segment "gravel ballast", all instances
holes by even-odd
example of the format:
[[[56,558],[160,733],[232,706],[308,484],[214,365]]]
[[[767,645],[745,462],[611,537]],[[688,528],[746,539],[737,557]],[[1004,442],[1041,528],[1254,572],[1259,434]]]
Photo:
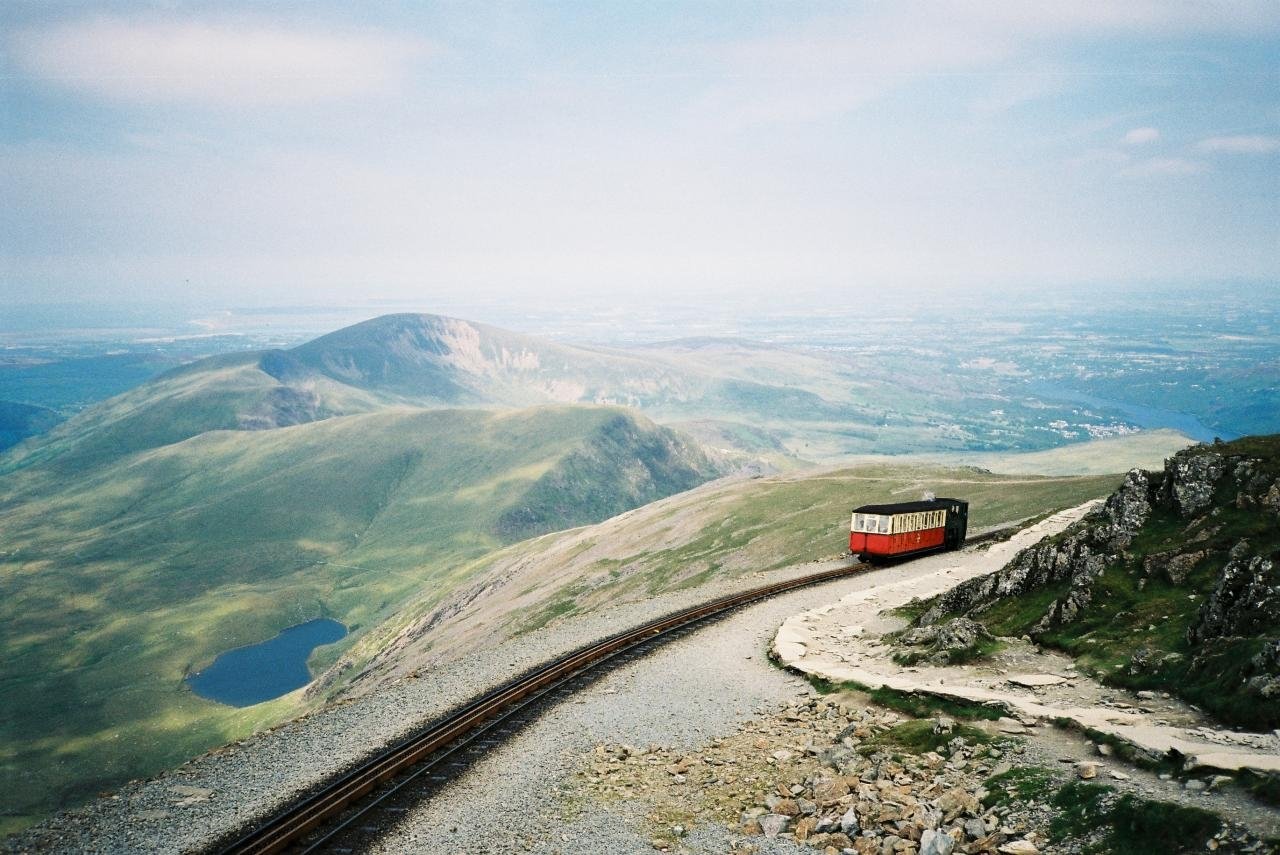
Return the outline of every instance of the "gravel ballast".
[[[612,672],[581,693],[559,703],[485,757],[432,798],[397,821],[368,851],[380,853],[424,852],[479,853],[522,851],[569,854],[653,851],[642,808],[636,804],[596,805],[579,812],[564,800],[583,753],[601,742],[623,742],[690,750],[812,691],[805,681],[775,666],[767,657],[767,646],[780,622],[796,612],[901,576],[937,572],[957,559],[953,554],[935,556],[776,597],[738,612]],[[692,851],[725,852],[726,834],[705,828],[694,830],[681,844]],[[802,851],[786,840],[774,840],[760,852]]]

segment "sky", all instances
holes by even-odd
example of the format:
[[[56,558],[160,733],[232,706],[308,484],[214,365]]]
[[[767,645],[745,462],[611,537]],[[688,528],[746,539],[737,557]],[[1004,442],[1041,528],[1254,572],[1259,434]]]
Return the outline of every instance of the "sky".
[[[516,302],[611,297],[658,301],[978,290],[1236,281],[1280,288],[1280,2],[895,2],[890,3],[674,2],[57,3],[9,0],[0,14],[0,303],[204,299],[249,303],[454,299],[471,295]]]

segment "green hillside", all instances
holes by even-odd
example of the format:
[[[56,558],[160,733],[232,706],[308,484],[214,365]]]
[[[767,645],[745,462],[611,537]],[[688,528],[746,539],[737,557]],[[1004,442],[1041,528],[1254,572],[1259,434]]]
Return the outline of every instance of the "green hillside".
[[[175,443],[213,430],[255,430],[304,423],[339,414],[365,412],[384,404],[376,395],[320,378],[282,380],[269,372],[277,356],[270,352],[212,357],[165,374],[95,406],[19,446],[0,459],[0,474],[40,464],[51,477],[72,477],[86,470],[134,453]]]
[[[587,523],[700,483],[719,471],[704,455],[672,433],[626,411],[602,407],[548,407],[504,412],[473,410],[390,410],[265,431],[213,431],[173,444],[129,454],[67,479],[58,466],[29,466],[6,477],[0,500],[0,573],[7,596],[0,598],[0,692],[7,700],[0,712],[0,785],[7,813],[30,813],[64,804],[130,777],[149,774],[298,708],[297,697],[240,712],[197,698],[181,682],[223,650],[270,637],[284,627],[318,616],[333,616],[358,634],[412,594],[457,586],[467,561],[530,534]]]
[[[466,596],[443,589],[426,589],[354,646],[346,656],[346,679],[367,670],[359,684],[364,692],[385,679],[467,654],[469,650],[538,628],[563,617],[725,578],[733,578],[838,555],[847,548],[849,512],[854,505],[917,498],[925,489],[970,500],[972,530],[1028,519],[1108,494],[1122,480],[1120,475],[1056,477],[998,475],[970,468],[890,462],[715,483],[644,506],[624,517],[519,543],[476,559],[466,573],[475,580]],[[503,584],[483,585],[485,579],[503,580]],[[340,694],[340,681],[329,690]]]
[[[48,430],[59,422],[62,417],[54,410],[41,406],[17,402],[0,400],[0,451],[15,445],[25,439]]]

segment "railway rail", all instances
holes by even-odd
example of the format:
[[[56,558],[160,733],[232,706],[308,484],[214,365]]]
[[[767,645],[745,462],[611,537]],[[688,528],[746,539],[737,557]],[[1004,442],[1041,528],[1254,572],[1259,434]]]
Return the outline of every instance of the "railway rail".
[[[472,756],[497,743],[491,736],[507,736],[513,728],[507,727],[534,703],[568,691],[573,684],[598,675],[605,664],[643,652],[742,607],[776,595],[849,576],[871,567],[860,561],[847,566],[778,582],[719,598],[662,617],[582,647],[520,675],[476,697],[312,791],[266,821],[213,850],[221,855],[266,855],[283,852],[351,851],[339,842],[361,831],[371,831],[370,814],[377,809],[406,811],[392,804],[414,786],[447,781],[451,770],[465,768]],[[965,545],[996,539],[1011,529],[1003,528],[972,536]]]

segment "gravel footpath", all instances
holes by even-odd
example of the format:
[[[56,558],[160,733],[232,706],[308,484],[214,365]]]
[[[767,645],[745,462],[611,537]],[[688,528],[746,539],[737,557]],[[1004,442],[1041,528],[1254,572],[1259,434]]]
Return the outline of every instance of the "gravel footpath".
[[[666,613],[732,592],[848,564],[844,559],[806,564],[712,583],[598,611],[559,622],[354,701],[333,706],[200,757],[155,779],[127,784],[116,793],[55,816],[3,842],[4,852],[198,852],[270,815],[298,795],[477,694],[519,673],[575,648]],[[745,647],[723,648],[722,656],[750,667],[734,675],[714,667],[697,668],[699,646],[722,633],[702,631],[672,645],[673,650],[695,651],[690,663],[669,664],[670,650],[634,666],[652,670],[658,688],[642,700],[618,705],[616,697],[590,705],[599,734],[614,735],[630,728],[626,711],[638,702],[654,717],[643,731],[656,735],[681,728],[691,739],[751,713],[751,705],[803,685],[762,661],[766,640],[783,617],[870,583],[881,574],[914,572],[915,563],[779,598],[731,618],[728,624],[751,632]],[[673,682],[688,681],[679,668],[707,675],[688,684],[702,700],[683,699],[681,711],[654,703],[659,699],[676,701]],[[533,783],[549,769],[536,763],[525,768],[530,777],[518,788],[521,796],[546,791]],[[581,709],[571,701],[556,708],[547,725],[531,726],[516,742],[525,745],[530,735],[559,720],[564,711]],[[706,729],[690,732],[685,723],[703,709],[711,716]],[[741,649],[755,658],[743,663]]]

